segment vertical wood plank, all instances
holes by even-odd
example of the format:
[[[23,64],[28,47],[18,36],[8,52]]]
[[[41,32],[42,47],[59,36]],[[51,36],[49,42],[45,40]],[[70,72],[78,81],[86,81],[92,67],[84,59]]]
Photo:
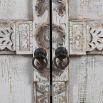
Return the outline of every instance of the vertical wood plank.
[[[88,80],[87,85],[88,83],[87,88],[87,101],[85,102],[90,103],[103,103],[103,78],[102,80],[103,74],[103,57],[100,55],[97,55],[93,56],[88,56],[88,65],[87,63],[88,69]]]
[[[28,56],[19,56],[11,55],[13,56],[7,55],[9,56],[3,55],[1,55],[0,58],[0,103],[32,103],[33,101],[33,86],[32,88],[33,84],[33,69],[31,63],[32,57]]]
[[[53,0],[52,3],[52,20],[53,18],[52,22],[53,20],[52,27],[52,36],[53,42],[52,40],[53,49],[52,47],[53,55],[53,60],[55,56],[55,50],[59,47],[65,47],[67,49],[68,53],[68,56],[70,52],[68,51],[70,51],[69,48],[69,41],[68,26],[68,0]],[[53,103],[68,103],[68,89],[67,91],[68,85],[68,81],[69,67],[68,67],[63,70],[62,71],[59,67],[58,69],[53,63],[53,72],[52,70],[53,76]]]
[[[49,33],[49,11],[48,13],[49,9],[49,0],[33,0],[33,54],[34,52],[37,48],[43,48],[45,49],[47,53],[48,62],[49,64],[49,38],[50,40],[49,36],[50,38]],[[34,96],[36,96],[34,102],[35,103],[48,103],[50,102],[49,98],[50,94],[49,86],[50,88],[49,81],[50,71],[49,71],[50,69],[48,64],[48,67],[44,68],[43,67],[41,71],[36,70],[36,68],[34,68],[34,87],[35,85],[34,92]]]
[[[68,93],[69,91],[69,97],[68,95],[69,99],[69,103],[86,103],[87,86],[87,57],[85,56],[80,56],[82,57],[78,56],[80,57],[71,57],[70,60],[70,67],[71,69],[69,71],[69,89]]]

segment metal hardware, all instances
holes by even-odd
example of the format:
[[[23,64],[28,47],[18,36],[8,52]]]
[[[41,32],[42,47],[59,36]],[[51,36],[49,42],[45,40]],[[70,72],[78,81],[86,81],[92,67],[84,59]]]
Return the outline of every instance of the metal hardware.
[[[69,63],[69,58],[67,49],[64,47],[59,47],[55,50],[55,54],[54,63],[57,68],[60,69],[64,70],[68,65]],[[57,60],[58,60],[58,61],[57,62]]]
[[[45,50],[46,49],[40,48],[39,48],[35,50],[34,54],[34,58],[32,59],[32,63],[33,67],[37,69],[37,70],[41,70],[46,67],[47,67],[48,61],[47,60],[47,56],[46,58],[47,54]],[[35,63],[35,61],[36,61],[36,62]]]

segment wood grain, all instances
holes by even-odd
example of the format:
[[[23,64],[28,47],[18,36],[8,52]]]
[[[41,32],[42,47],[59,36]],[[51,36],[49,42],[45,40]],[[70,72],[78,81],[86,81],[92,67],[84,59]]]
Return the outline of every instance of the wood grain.
[[[0,55],[0,103],[32,103],[33,101],[33,70],[31,62],[32,58],[31,56],[12,56]]]

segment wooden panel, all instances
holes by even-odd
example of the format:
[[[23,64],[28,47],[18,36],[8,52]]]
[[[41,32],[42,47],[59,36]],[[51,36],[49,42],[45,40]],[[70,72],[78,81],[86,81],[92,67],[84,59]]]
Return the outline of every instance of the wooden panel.
[[[32,34],[33,32],[32,25],[33,27],[32,22],[33,21],[20,21],[22,22],[18,21],[20,22],[16,22],[16,54],[33,54],[33,39],[32,41],[33,35]]]
[[[68,51],[68,56],[69,54],[69,41],[68,26],[68,0],[53,0],[52,3],[52,12],[53,10],[52,19],[53,19],[52,26],[53,24],[52,29],[53,33],[52,35],[53,43],[52,41],[53,49],[52,47],[53,55],[53,59],[55,56],[55,50],[59,47],[65,47]],[[53,63],[53,81],[68,81],[68,66],[65,70],[61,70],[60,68],[57,68]]]
[[[35,100],[34,103],[51,103],[50,98],[50,86],[48,81],[46,82],[42,81],[44,82],[34,82],[34,88],[35,86],[34,90],[36,93],[34,95]],[[68,85],[67,82],[53,82],[53,96],[52,94],[53,99],[53,103],[68,103],[68,91],[67,93],[68,89]]]
[[[72,57],[74,56],[70,57],[70,62],[69,77],[69,84],[68,88],[69,86],[68,94],[69,92],[68,99],[69,97],[69,102],[67,103],[88,103],[90,102],[86,102],[87,85],[87,57],[85,56],[79,56],[75,57],[77,56]]]
[[[0,103],[33,103],[33,69],[31,63],[32,57],[28,56],[12,56],[0,55]]]
[[[82,22],[78,21],[70,21],[70,26],[69,24],[70,28],[69,26],[70,30],[70,39],[69,37],[70,41],[70,55],[85,55],[86,53],[86,22],[80,21]]]
[[[90,21],[92,22],[88,22],[87,25],[87,37],[88,35],[87,40],[87,51],[90,51],[87,53],[94,54],[102,54],[103,50],[103,25],[102,27],[103,21]]]
[[[42,0],[44,1],[38,0],[34,0],[33,7],[33,33],[34,37],[33,42],[33,51],[35,51],[35,49],[40,47],[45,49],[47,51],[48,57],[47,56],[49,62],[50,59],[50,44],[49,46],[50,41],[49,24],[49,11],[48,13],[49,7],[49,0]],[[69,46],[69,44],[68,37],[69,39],[68,30],[68,1],[66,0],[53,0],[52,2],[53,6],[52,11],[53,9],[53,20],[52,29],[53,33],[52,37],[53,41],[52,40],[53,48],[53,60],[55,56],[55,50],[59,47],[66,47],[68,51],[68,52],[69,55],[69,50],[68,50]],[[38,103],[47,103],[51,102],[49,100],[50,91],[48,91],[48,87],[50,87],[49,81],[50,77],[50,65],[48,61],[48,65],[47,68],[44,68],[40,71],[34,70],[34,84],[37,89],[36,91],[34,87],[34,89],[37,93],[36,96],[35,95],[33,96],[36,97],[36,101]],[[68,95],[66,90],[67,88],[65,82],[68,82],[68,67],[64,70],[62,70],[58,68],[53,64],[53,81],[55,81],[55,83],[53,85],[53,103],[57,102],[58,103],[67,103],[67,97]],[[64,89],[61,91],[59,90]],[[43,93],[46,92],[45,94]],[[41,86],[41,90],[40,88]],[[39,91],[38,89],[39,87]]]
[[[103,10],[103,1],[101,0],[69,0],[69,15],[71,19],[78,19],[76,18],[81,19],[102,19],[103,17],[103,12],[102,14]]]
[[[87,66],[88,72],[87,71],[88,75],[87,90],[87,101],[85,102],[90,103],[103,103],[103,56],[99,55],[98,56],[96,55],[94,56],[88,56],[88,62]]]
[[[48,7],[49,5],[49,0],[45,1],[47,0],[39,1],[41,0],[33,0],[33,52],[38,48],[44,48],[46,51],[48,55],[48,56],[47,57],[49,62],[49,54],[48,54],[49,52],[49,46],[48,48],[49,44],[49,19],[48,21],[49,15],[49,11],[48,13],[49,9]],[[49,73],[50,75],[49,70],[49,64],[47,68],[43,68],[43,70],[41,71],[37,71],[35,67],[35,69],[34,72],[35,70],[34,75],[34,81],[40,81],[38,82],[46,81],[50,82],[48,81],[49,77]]]
[[[68,83],[66,82],[53,82],[53,103],[68,103],[68,91],[67,93],[68,89]]]
[[[22,20],[20,19],[25,20],[32,20],[32,0],[0,0],[0,19],[4,19],[8,20],[9,19],[10,20],[15,19],[19,19]]]
[[[11,21],[12,22],[6,21],[0,21],[0,53],[2,53],[2,51],[6,53],[11,52],[9,51],[14,52],[16,50],[16,46],[15,37],[15,23]]]
[[[35,99],[34,103],[50,103],[50,87],[49,82],[34,82],[35,89],[36,93],[35,95]]]
[[[103,101],[103,78],[102,80],[103,72],[103,67],[102,69],[103,63],[103,56],[99,55],[89,55],[87,56],[77,57],[73,57],[73,55],[70,59],[70,67],[73,69],[70,69],[69,76],[70,80],[69,81],[69,102],[72,103],[102,103]]]

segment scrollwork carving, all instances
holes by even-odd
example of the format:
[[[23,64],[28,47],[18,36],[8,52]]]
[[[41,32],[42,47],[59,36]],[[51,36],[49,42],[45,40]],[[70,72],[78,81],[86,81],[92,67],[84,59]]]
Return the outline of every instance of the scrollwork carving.
[[[66,95],[66,83],[64,82],[54,82],[53,85],[53,102],[55,103],[59,103],[57,102],[62,103],[66,103],[67,100]]]
[[[50,99],[49,100],[50,92],[50,87],[49,83],[45,82],[38,82],[40,83],[36,83],[36,88],[37,94],[36,92],[37,103],[49,103]],[[53,103],[59,103],[57,102],[62,103],[67,103],[64,101],[67,101],[66,96],[66,83],[64,82],[53,82]]]
[[[64,15],[66,11],[66,6],[64,1],[62,0],[55,0],[54,2],[56,5],[54,10],[56,10],[56,12],[57,12],[59,16],[64,16]]]
[[[38,14],[38,16],[42,16],[48,8],[48,3],[49,5],[48,0],[37,0],[37,4],[36,4],[35,8]]]
[[[15,40],[14,42],[15,35],[14,32],[14,28],[13,24],[10,24],[5,22],[4,24],[4,22],[0,24],[0,50],[3,50],[1,51],[6,50],[15,51],[15,42],[14,44]]]
[[[48,9],[49,1],[47,0],[37,0],[37,2],[35,8],[38,14],[36,15],[41,16],[45,13],[45,11],[49,9],[49,7]],[[56,4],[57,5],[55,9],[59,16],[64,16],[64,15],[66,11],[66,6],[64,1],[62,0],[58,0],[54,1]]]
[[[49,83],[44,83],[46,82],[42,83],[37,83],[36,88],[37,94],[36,98],[37,96],[37,103],[49,103]]]
[[[103,50],[103,30],[100,29],[102,28],[98,28],[90,27],[89,30],[90,38],[89,45],[90,51],[95,50],[99,50],[99,51]]]
[[[62,16],[65,14],[66,9],[65,2],[64,4],[63,0],[58,0],[59,5],[58,6],[58,13],[61,17]]]

